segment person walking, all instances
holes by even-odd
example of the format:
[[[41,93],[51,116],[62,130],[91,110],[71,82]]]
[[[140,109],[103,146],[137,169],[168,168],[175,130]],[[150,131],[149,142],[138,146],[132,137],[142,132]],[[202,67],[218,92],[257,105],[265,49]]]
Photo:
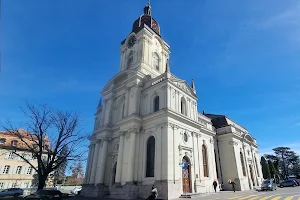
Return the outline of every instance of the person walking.
[[[229,184],[233,185],[232,186],[232,189],[235,193],[235,184],[236,186],[235,182],[234,182],[230,180]]]
[[[214,179],[213,186],[215,192],[216,194],[216,189],[218,185],[217,181],[215,180]]]

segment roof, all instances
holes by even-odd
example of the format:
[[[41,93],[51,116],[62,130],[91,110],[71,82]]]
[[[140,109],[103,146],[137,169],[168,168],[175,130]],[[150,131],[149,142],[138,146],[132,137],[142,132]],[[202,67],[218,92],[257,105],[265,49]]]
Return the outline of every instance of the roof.
[[[224,115],[208,114],[205,113],[204,115],[209,118],[210,118],[212,122],[214,127],[217,128],[221,128],[229,125],[226,119],[226,116]]]
[[[137,18],[133,24],[132,31],[132,32],[137,33],[145,27],[145,25],[152,29],[159,37],[161,37],[160,32],[160,28],[159,24],[152,16],[152,9],[150,5],[149,4],[144,7],[144,14],[142,14],[138,19]],[[124,39],[121,43],[121,45],[125,44],[126,39]]]
[[[225,127],[230,125],[230,123],[228,123],[228,120],[232,121],[232,122],[241,127],[247,131],[247,129],[241,125],[237,123],[225,115],[215,114],[207,114],[205,113],[204,115],[211,119],[214,127],[216,128],[220,128]]]

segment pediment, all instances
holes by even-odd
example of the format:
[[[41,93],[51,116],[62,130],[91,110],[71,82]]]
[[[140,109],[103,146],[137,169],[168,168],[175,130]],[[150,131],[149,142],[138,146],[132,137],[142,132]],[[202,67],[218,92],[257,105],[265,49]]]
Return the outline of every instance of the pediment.
[[[186,83],[186,81],[178,79],[178,80],[173,81],[173,82],[177,87],[182,89],[183,90],[187,93],[195,97],[196,99],[197,97],[196,95],[190,86]]]
[[[109,90],[113,88],[116,88],[122,85],[124,85],[126,81],[127,81],[129,77],[135,74],[133,70],[125,70],[127,71],[123,71],[114,76],[104,87],[101,93],[104,93]]]

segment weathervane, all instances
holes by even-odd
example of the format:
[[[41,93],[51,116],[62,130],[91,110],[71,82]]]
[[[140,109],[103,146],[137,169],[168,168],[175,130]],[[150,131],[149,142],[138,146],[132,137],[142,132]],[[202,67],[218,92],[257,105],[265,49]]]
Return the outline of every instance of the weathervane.
[[[148,1],[147,5],[150,6],[150,0],[148,0]]]

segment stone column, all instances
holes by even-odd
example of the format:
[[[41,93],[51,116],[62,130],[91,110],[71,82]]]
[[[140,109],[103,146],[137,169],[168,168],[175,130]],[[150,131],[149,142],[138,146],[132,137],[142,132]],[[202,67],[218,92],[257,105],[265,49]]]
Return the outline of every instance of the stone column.
[[[130,132],[130,146],[128,154],[129,157],[128,162],[128,176],[129,180],[127,181],[133,181],[134,176],[135,164],[134,166],[135,156],[135,148],[136,134],[137,130],[133,129],[135,130],[130,130],[131,134]]]
[[[90,173],[91,169],[90,171],[91,165],[90,167],[91,163],[91,161],[92,157],[91,159],[93,152],[92,153],[93,149],[93,146],[91,145],[89,145],[89,149],[87,163],[85,176],[84,183],[87,184],[89,183]]]
[[[96,144],[94,144],[93,160],[92,161],[91,172],[89,182],[90,184],[94,184],[95,182],[96,171],[98,158],[100,144],[98,140]]]
[[[252,146],[250,146],[251,152],[252,161],[253,165],[252,163],[253,167],[253,171],[255,171],[254,174],[255,174],[255,178],[256,182],[255,185],[259,185],[258,178],[258,173],[257,175],[258,170],[257,169],[257,165],[256,160],[253,154]]]
[[[118,154],[117,163],[116,177],[115,181],[116,183],[120,183],[122,180],[121,181],[122,174],[123,158],[124,141],[124,132],[121,132],[120,134],[120,138]]]
[[[95,185],[101,183],[99,184],[103,184],[104,180],[104,176],[106,165],[107,150],[108,142],[108,138],[103,138],[101,142],[100,152],[98,156],[97,169],[96,176]]]
[[[248,162],[246,158],[245,145],[243,142],[243,153],[244,157],[243,155],[244,159],[244,162],[246,166],[245,165],[246,169],[246,175],[248,179],[249,187],[251,190],[253,186],[251,178],[249,173],[250,171]]]

